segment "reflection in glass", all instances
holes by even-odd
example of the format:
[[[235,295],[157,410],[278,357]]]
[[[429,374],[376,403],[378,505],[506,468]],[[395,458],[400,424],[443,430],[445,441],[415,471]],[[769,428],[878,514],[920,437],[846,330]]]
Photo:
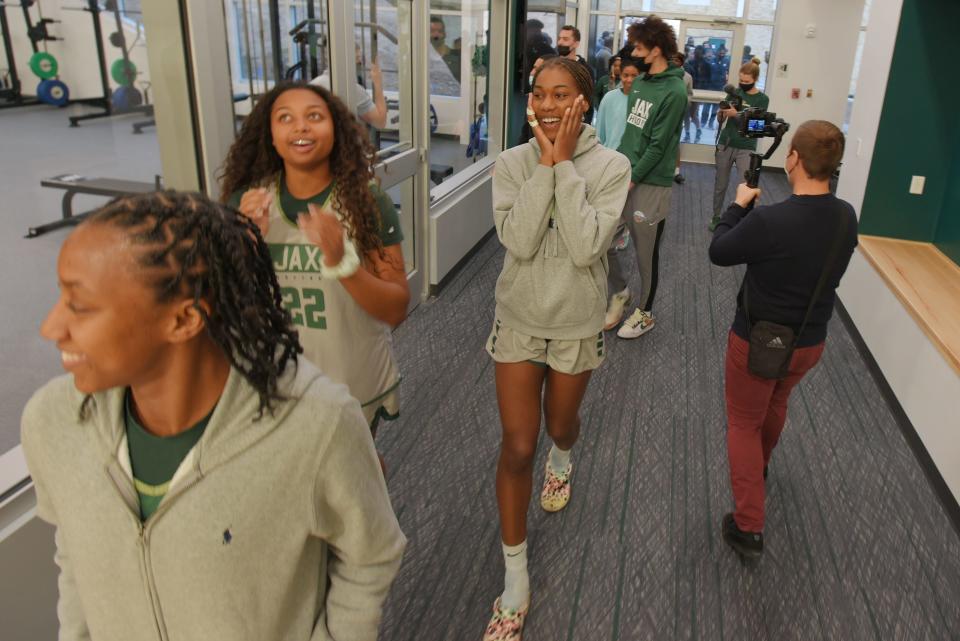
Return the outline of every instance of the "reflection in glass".
[[[598,83],[603,78],[608,76],[610,59],[616,52],[615,46],[616,26],[616,16],[592,15],[590,19],[589,35],[586,42],[581,44],[581,48],[588,49],[580,54],[587,57],[589,64],[593,67]]]
[[[474,0],[470,2],[451,2],[447,0],[433,0],[430,5],[429,61],[430,111],[431,124],[430,171],[432,185],[438,185],[489,154],[488,117],[489,34],[490,0]]]
[[[761,90],[765,90],[773,36],[773,27],[769,25],[756,25],[748,24],[745,29],[745,42],[740,60],[742,64],[748,62],[754,57],[760,58],[760,75],[757,82],[757,87]]]
[[[358,117],[372,127],[371,134],[376,147],[383,148],[401,140],[409,141],[409,123],[413,121],[408,102],[411,84],[409,72],[410,38],[410,13],[405,3],[401,5],[385,0],[357,0],[354,14],[355,36],[355,91]]]
[[[705,28],[687,28],[683,49],[687,56],[685,70],[692,76],[694,90],[711,91],[722,91],[728,80],[731,64],[730,50],[733,40],[732,30]],[[690,115],[696,130],[694,143],[713,144],[716,138],[717,128],[716,114],[718,106],[716,102],[696,102],[691,106]]]

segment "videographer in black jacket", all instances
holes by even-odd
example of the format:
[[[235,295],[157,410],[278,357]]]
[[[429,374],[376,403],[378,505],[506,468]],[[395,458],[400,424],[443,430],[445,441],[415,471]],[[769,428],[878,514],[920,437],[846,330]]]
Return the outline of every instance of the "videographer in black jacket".
[[[723,539],[742,556],[757,557],[762,553],[763,537],[766,469],[785,422],[790,392],[821,357],[835,300],[835,292],[857,242],[857,217],[851,205],[831,195],[829,181],[841,162],[844,145],[843,133],[830,122],[816,120],[803,123],[795,132],[784,166],[794,194],[782,203],[748,209],[761,192],[744,184],[738,186],[736,202],[730,205],[717,224],[709,251],[711,262],[722,267],[746,263],[746,273],[737,298],[737,311],[728,339],[725,368],[728,459],[735,510],[722,521]],[[744,309],[744,289],[749,307],[749,323],[768,321],[791,327],[797,338],[787,375],[780,379],[759,378],[748,369],[750,327]],[[802,332],[801,325],[817,284],[826,266],[827,278]],[[829,267],[831,249],[839,235],[840,244]]]

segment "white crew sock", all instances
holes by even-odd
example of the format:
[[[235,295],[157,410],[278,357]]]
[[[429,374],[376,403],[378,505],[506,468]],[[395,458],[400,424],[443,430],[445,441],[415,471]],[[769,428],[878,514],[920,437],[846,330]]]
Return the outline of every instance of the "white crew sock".
[[[678,175],[680,173],[680,169],[679,167],[675,167],[675,171],[674,175]]]
[[[555,472],[562,472],[569,468],[571,452],[570,450],[561,450],[554,443],[549,453],[549,461],[551,466]]]
[[[529,604],[529,577],[527,571],[527,543],[524,541],[515,546],[502,545],[504,556],[505,568],[504,591],[501,597],[501,608],[519,609]]]

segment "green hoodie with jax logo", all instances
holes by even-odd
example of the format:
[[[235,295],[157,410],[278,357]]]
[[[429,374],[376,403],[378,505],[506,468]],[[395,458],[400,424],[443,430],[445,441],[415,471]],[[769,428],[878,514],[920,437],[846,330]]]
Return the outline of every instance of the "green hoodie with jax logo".
[[[640,183],[668,187],[672,185],[677,156],[683,116],[688,104],[682,69],[671,64],[665,71],[634,80],[628,100],[627,124],[618,151],[627,156],[631,164],[631,181],[636,184]]]

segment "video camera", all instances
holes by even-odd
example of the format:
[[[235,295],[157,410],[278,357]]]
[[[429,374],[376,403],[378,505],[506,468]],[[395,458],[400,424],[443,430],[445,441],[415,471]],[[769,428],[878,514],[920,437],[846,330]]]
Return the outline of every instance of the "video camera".
[[[743,108],[743,100],[741,96],[737,95],[736,88],[732,85],[729,84],[724,87],[727,97],[719,102],[719,108],[722,110],[733,108],[740,112]]]
[[[749,138],[776,137],[778,144],[784,133],[789,130],[789,125],[781,118],[777,118],[776,113],[767,111],[758,107],[744,109],[738,116],[738,132],[741,137]]]
[[[755,107],[744,109],[737,117],[738,132],[742,137],[754,139],[768,137],[774,138],[774,142],[764,155],[754,152],[750,156],[750,167],[745,173],[746,182],[749,187],[756,188],[758,184],[760,171],[763,161],[769,159],[781,143],[784,135],[790,128],[789,124],[773,112],[769,112],[762,108]]]

